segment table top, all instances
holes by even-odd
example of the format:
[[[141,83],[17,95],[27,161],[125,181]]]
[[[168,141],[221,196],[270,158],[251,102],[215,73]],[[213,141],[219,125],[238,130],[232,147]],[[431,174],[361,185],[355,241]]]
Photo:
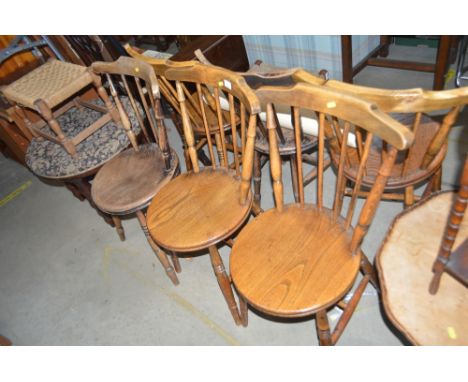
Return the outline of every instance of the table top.
[[[90,175],[98,170],[101,166],[127,148],[130,142],[123,129],[111,120],[101,128],[77,145],[77,157],[70,156],[61,145],[41,138],[33,138],[27,150],[26,157],[26,164],[38,177],[59,180],[67,180]],[[84,107],[80,110],[74,107],[57,118],[66,136],[73,137],[100,117],[102,114],[94,110]],[[128,100],[123,98],[123,104],[129,115],[133,130],[137,135],[140,130],[137,120]],[[102,100],[93,100],[94,104],[103,105]],[[49,130],[50,135],[54,134]],[[48,125],[43,128],[48,129]]]

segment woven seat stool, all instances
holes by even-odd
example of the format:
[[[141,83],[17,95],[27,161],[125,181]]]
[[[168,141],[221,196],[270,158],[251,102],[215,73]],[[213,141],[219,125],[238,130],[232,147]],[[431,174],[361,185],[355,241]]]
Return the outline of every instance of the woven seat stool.
[[[100,77],[93,74],[86,67],[52,59],[43,65],[32,71],[1,90],[6,99],[13,105],[18,116],[23,119],[34,136],[43,138],[62,145],[70,155],[76,156],[76,146],[105,124],[112,120],[120,125],[120,117],[103,87]],[[79,108],[83,106],[98,111],[103,115],[75,136],[66,136],[56,119],[74,106]],[[79,93],[90,85],[95,87],[99,96],[104,102],[105,107],[88,103],[80,99]],[[36,123],[32,121],[25,109],[29,109],[38,113],[40,117]],[[47,123],[55,135],[50,134],[43,128]]]

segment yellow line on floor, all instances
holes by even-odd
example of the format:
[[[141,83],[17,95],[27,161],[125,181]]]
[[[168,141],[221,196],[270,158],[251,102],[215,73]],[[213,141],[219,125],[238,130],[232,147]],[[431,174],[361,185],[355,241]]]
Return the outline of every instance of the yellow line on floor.
[[[187,300],[175,292],[170,291],[156,283],[153,279],[149,279],[139,272],[131,269],[129,265],[124,262],[118,260],[111,255],[116,252],[127,254],[135,255],[135,252],[129,250],[106,246],[104,250],[103,265],[102,276],[108,281],[107,271],[111,263],[128,272],[133,277],[146,286],[156,288],[180,306],[182,307],[205,324],[209,329],[224,339],[229,345],[240,345],[239,341],[228,333],[219,325],[198,309]]]
[[[33,181],[29,180],[25,182],[22,185],[12,192],[2,199],[0,201],[0,207],[6,204],[18,196],[25,190],[29,187],[31,186],[32,182]]]

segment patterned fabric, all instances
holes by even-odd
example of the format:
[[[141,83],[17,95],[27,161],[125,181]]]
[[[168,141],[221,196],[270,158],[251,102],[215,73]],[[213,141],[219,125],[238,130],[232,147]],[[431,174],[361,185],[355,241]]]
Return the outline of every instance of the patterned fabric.
[[[243,37],[250,65],[251,67],[257,59],[261,60],[266,64],[284,68],[301,67],[313,73],[317,73],[322,69],[326,69],[329,73],[332,79],[342,80],[341,43],[340,36],[296,36],[292,35],[288,36],[254,36],[244,35]],[[373,49],[379,45],[379,36],[352,36],[353,54],[353,65],[355,65]]]
[[[55,179],[64,179],[78,176],[99,167],[128,147],[130,141],[122,128],[111,121],[77,145],[77,157],[70,156],[61,145],[41,138],[34,138],[27,149],[26,162],[30,169],[39,177]],[[75,136],[86,127],[99,118],[102,114],[94,110],[84,107],[80,110],[74,107],[58,118],[59,123],[67,136],[71,137]],[[140,128],[128,98],[122,98],[122,102],[128,114],[135,134],[139,134]],[[99,99],[92,102],[103,106],[103,102]],[[49,129],[48,133],[53,134]]]

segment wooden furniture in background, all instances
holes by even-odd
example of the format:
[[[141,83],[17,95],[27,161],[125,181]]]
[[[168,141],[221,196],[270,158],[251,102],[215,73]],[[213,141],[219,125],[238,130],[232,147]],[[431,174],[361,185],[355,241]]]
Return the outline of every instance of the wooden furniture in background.
[[[247,304],[269,315],[289,318],[315,315],[318,336],[321,345],[331,345],[337,342],[351,317],[369,281],[377,286],[377,277],[371,264],[361,249],[361,244],[372,222],[388,177],[398,152],[410,146],[414,135],[406,128],[379,110],[375,105],[351,95],[314,85],[300,83],[290,87],[261,87],[255,92],[267,111],[267,126],[270,148],[270,166],[276,207],[259,215],[245,226],[236,239],[232,248],[230,267],[233,282],[241,298],[242,322],[247,323]],[[358,185],[364,174],[370,146],[375,135],[387,142],[384,162],[379,166],[377,178],[360,212],[356,202],[358,186],[354,188],[353,197],[342,216],[343,199],[340,191],[345,181],[346,150],[357,125],[366,130],[367,134],[363,139],[363,150],[358,173]],[[285,203],[283,194],[282,161],[279,149],[273,105],[283,105],[292,107],[299,188],[299,203]],[[303,185],[302,132],[300,115],[305,109],[318,113],[318,149],[317,178],[307,195]],[[336,176],[329,177],[324,174],[325,140],[335,142],[340,148],[342,154]],[[328,322],[327,309],[336,305],[344,310],[332,333]],[[363,276],[348,303],[344,298],[353,286],[360,269]],[[353,228],[352,219],[357,213],[357,224]]]
[[[344,82],[353,83],[353,77],[363,69],[367,65],[372,66],[419,71],[434,73],[433,90],[440,90],[444,88],[445,75],[448,67],[450,55],[450,50],[453,46],[452,41],[456,36],[441,35],[440,37],[436,60],[436,64],[408,61],[404,61],[382,58],[378,58],[378,56],[387,57],[388,53],[388,47],[391,40],[391,36],[381,36],[379,45],[357,64],[353,66],[352,51],[352,39],[350,35],[342,35],[341,39],[343,78]]]
[[[462,243],[452,251],[455,242],[460,234],[460,226],[464,217],[468,202],[468,156],[467,156],[463,170],[460,183],[460,189],[453,204],[447,224],[442,243],[440,247],[439,252],[433,266],[434,275],[431,282],[429,290],[431,294],[436,294],[439,288],[442,275],[445,272],[454,277],[468,287],[468,235],[461,236]]]
[[[326,81],[300,69],[294,75],[298,80],[345,92],[373,102],[383,111],[388,113],[412,130],[415,136],[414,144],[406,151],[399,154],[391,171],[382,199],[395,200],[403,200],[406,206],[410,206],[420,198],[414,194],[414,187],[427,183],[423,196],[427,196],[432,192],[441,189],[442,163],[446,155],[448,147],[448,138],[451,126],[456,122],[460,109],[468,103],[468,87],[458,89],[442,91],[428,91],[420,89],[389,90],[348,84],[333,80]],[[370,148],[369,157],[359,196],[366,194],[368,189],[373,185],[377,174],[377,169],[384,159],[385,143],[375,141]],[[355,183],[363,150],[362,141],[362,134],[358,129],[354,147],[347,147],[347,160],[345,164],[345,176],[350,182]],[[340,160],[340,147],[329,141],[330,152],[333,162],[337,166]],[[342,191],[349,196],[352,192],[348,187]],[[437,118],[428,115],[434,112],[439,112]]]
[[[466,161],[462,177],[460,193],[450,192],[439,192],[399,214],[394,220],[376,258],[376,263],[381,284],[383,305],[390,320],[414,345],[468,345],[468,288],[466,287],[468,262],[468,214],[464,214],[467,200],[468,170],[468,161]],[[455,277],[445,276],[440,280],[441,272],[446,272]],[[452,248],[456,248],[455,252],[449,255]]]
[[[252,195],[250,191],[256,120],[260,107],[254,93],[246,84],[242,77],[224,69],[196,63],[188,68],[181,67],[167,70],[164,76],[170,81],[175,81],[179,106],[181,112],[185,137],[193,170],[179,176],[162,188],[153,200],[148,209],[147,216],[148,228],[153,239],[162,247],[174,252],[187,253],[208,249],[213,269],[224,297],[236,324],[241,323],[230,280],[216,246],[232,237],[249,216],[252,204]],[[199,104],[202,115],[203,126],[206,134],[211,165],[200,169],[188,105],[191,103]],[[229,169],[225,137],[223,114],[220,104],[220,93],[226,94],[230,107],[229,118],[232,131],[235,169]],[[217,116],[220,141],[221,154],[216,159],[207,114],[213,112]],[[240,116],[239,130],[235,121],[237,109]],[[197,91],[192,95],[186,88],[193,85]]]
[[[92,71],[97,75],[106,76],[121,119],[127,130],[131,130],[131,123],[117,92],[111,76],[116,76],[121,82],[126,91],[138,122],[146,137],[152,135],[155,142],[138,145],[135,138],[131,139],[132,147],[122,152],[106,163],[96,175],[92,184],[91,193],[93,199],[98,208],[114,217],[135,213],[148,241],[172,282],[177,285],[178,281],[175,271],[169,261],[167,256],[154,242],[149,235],[144,211],[158,191],[174,177],[179,171],[179,161],[176,153],[170,148],[159,98],[158,82],[151,66],[143,62],[127,57],[121,57],[116,61],[111,63],[99,62],[92,64]],[[114,219],[121,240],[125,239],[124,232],[119,219]],[[134,97],[130,86],[136,87],[139,97]],[[175,256],[175,270],[180,271],[178,260]]]
[[[180,49],[180,51],[171,57],[171,61],[188,61],[196,59],[195,52],[198,48],[212,64],[235,71],[243,72],[249,70],[249,64],[243,40],[241,35],[230,35],[218,36],[215,35],[211,36],[201,36],[195,39]]]

